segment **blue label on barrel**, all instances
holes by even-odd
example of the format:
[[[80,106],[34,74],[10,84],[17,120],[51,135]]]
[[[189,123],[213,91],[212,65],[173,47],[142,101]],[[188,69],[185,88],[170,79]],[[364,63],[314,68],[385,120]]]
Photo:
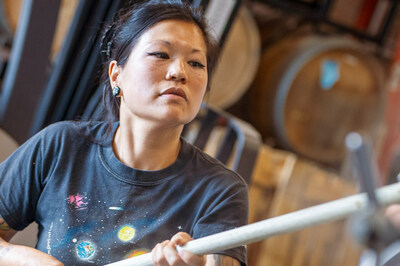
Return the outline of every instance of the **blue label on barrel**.
[[[339,65],[337,62],[332,60],[327,59],[322,61],[321,65],[320,82],[320,87],[324,90],[330,90],[339,79],[340,78]]]

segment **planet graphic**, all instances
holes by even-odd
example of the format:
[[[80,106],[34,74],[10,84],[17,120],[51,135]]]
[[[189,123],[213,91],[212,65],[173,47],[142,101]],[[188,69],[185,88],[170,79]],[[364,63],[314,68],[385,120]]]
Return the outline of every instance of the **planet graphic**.
[[[135,229],[133,227],[129,226],[124,226],[119,230],[118,235],[119,239],[125,242],[132,240],[135,235]]]
[[[95,251],[95,247],[91,242],[87,241],[83,241],[79,243],[76,248],[76,252],[79,258],[84,259],[88,259],[92,257],[94,255]]]
[[[143,255],[148,253],[148,251],[140,250],[135,250],[126,258],[132,258],[138,256]]]

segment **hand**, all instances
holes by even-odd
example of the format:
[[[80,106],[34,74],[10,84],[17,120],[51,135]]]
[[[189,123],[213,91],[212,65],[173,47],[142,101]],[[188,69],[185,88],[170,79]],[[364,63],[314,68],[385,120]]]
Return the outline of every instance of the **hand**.
[[[385,215],[394,226],[399,230],[400,230],[400,204],[392,204],[386,208]]]
[[[180,249],[179,254],[176,249],[177,245],[182,246],[189,241],[193,240],[188,234],[183,232],[179,232],[172,237],[171,240],[167,240],[163,242],[156,245],[151,252],[152,256],[153,264],[156,266],[167,266],[171,265],[176,266],[188,266],[186,265],[195,266],[201,266],[205,265],[206,260],[206,256],[200,256],[184,250]]]
[[[52,266],[60,266],[65,265],[59,261],[55,258],[47,254],[36,249],[24,246],[18,245],[14,245],[7,243],[4,241],[0,243],[0,265],[8,266],[8,265],[12,266],[27,265],[37,266],[41,265]]]

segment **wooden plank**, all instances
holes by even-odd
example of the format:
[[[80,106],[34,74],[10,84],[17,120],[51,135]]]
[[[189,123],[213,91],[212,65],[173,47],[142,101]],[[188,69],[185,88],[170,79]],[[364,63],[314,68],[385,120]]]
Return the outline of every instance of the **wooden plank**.
[[[266,145],[261,145],[258,156],[253,170],[251,186],[249,188],[249,223],[253,223],[268,218],[268,213],[270,212],[271,204],[275,195],[276,188],[282,174],[286,158],[291,154],[288,152],[274,149]],[[262,253],[262,242],[257,242],[252,244],[248,245],[248,265],[256,265],[259,253]]]
[[[293,154],[263,146],[260,150],[260,154],[253,175],[253,182],[250,188],[250,222],[262,220],[330,201],[355,193],[354,186],[337,175],[322,168],[308,161],[298,158]],[[309,266],[330,265],[357,265],[362,249],[354,243],[347,230],[346,221],[339,221],[310,228],[294,233],[277,236],[264,241],[248,245],[248,254],[249,266],[263,266],[267,265],[282,266],[290,266],[305,265]]]

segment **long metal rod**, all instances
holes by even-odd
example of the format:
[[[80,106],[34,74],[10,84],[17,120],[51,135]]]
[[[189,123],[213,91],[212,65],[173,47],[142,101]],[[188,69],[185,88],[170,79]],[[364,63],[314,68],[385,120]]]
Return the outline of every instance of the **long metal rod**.
[[[375,193],[375,188],[377,187],[375,183],[379,180],[377,167],[375,158],[373,156],[372,148],[371,144],[369,140],[358,133],[352,132],[347,135],[345,141],[347,149],[348,149],[350,162],[353,167],[353,173],[361,185],[362,189],[362,192],[366,192],[368,196],[370,201],[371,207],[375,210],[379,209],[379,204],[377,201]]]
[[[254,223],[234,229],[205,237],[191,241],[186,244],[182,248],[196,254],[209,254],[259,241],[273,236],[296,231],[312,226],[335,221],[345,218],[362,210],[368,207],[368,199],[366,194],[362,193],[329,202],[304,209]],[[377,198],[381,207],[400,202],[400,182],[380,188],[376,190]],[[148,266],[153,265],[150,253],[143,255],[113,263],[107,265],[112,266],[124,266],[133,265]]]

